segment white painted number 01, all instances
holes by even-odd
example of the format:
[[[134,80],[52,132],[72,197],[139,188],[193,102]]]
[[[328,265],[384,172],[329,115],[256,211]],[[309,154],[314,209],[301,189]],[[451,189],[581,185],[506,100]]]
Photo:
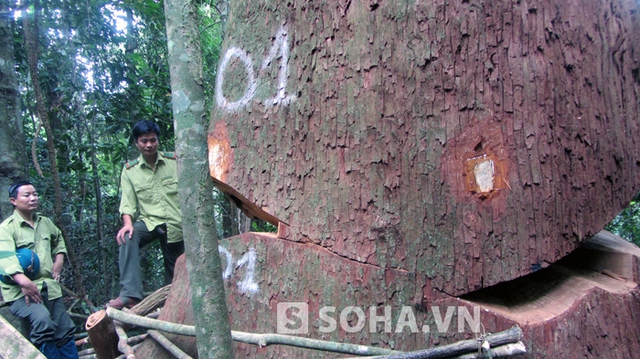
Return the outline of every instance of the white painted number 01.
[[[216,100],[218,106],[229,111],[235,111],[247,105],[254,98],[259,83],[253,68],[253,61],[246,51],[237,47],[231,47],[226,52],[220,64],[216,81]],[[285,28],[281,27],[275,37],[275,40],[268,54],[263,60],[261,70],[266,69],[276,57],[279,51],[280,59],[280,63],[278,75],[278,84],[277,91],[274,97],[265,100],[264,103],[267,107],[279,104],[287,105],[292,101],[296,100],[296,96],[292,94],[286,95],[286,88],[288,73],[288,63],[289,57],[288,36]],[[247,83],[243,95],[240,99],[230,102],[225,96],[223,92],[223,85],[226,71],[232,59],[236,58],[242,63],[247,74]]]

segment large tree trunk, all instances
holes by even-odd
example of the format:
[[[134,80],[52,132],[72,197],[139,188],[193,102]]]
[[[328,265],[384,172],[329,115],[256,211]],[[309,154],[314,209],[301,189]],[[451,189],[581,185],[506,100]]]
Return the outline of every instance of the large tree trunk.
[[[429,307],[433,303],[522,277],[561,259],[603,228],[640,189],[639,135],[640,57],[638,5],[633,0],[541,1],[442,1],[232,2],[216,87],[216,100],[209,132],[210,171],[220,188],[240,201],[247,213],[279,225],[279,237],[252,241],[238,256],[255,247],[255,287],[250,300],[231,295],[235,324],[273,330],[273,322],[246,321],[273,311],[277,301],[307,302],[311,308],[380,305]],[[424,343],[423,334],[385,340],[358,333],[346,337],[360,341],[379,340],[385,344],[411,349]],[[579,345],[575,338],[566,338],[567,345]],[[619,317],[620,326],[635,324]],[[315,326],[310,335],[321,335]]]
[[[593,1],[583,2],[490,2],[466,1],[323,4],[300,2],[277,6],[238,2],[232,5],[224,56],[218,73],[217,104],[213,114],[209,140],[212,176],[228,185],[221,188],[256,205],[247,209],[274,221],[265,212],[290,226],[289,240],[313,243],[358,262],[406,270],[427,281],[424,296],[433,297],[442,292],[456,295],[524,275],[540,263],[556,261],[598,231],[624,207],[640,187],[637,143],[640,88],[637,5],[632,1]],[[257,14],[269,21],[256,23]]]
[[[25,151],[25,139],[20,108],[19,95],[16,75],[13,45],[13,31],[11,18],[3,15],[0,19],[0,108],[3,108],[0,112],[0,193],[6,194],[11,184],[17,180],[25,177],[27,165],[27,157]],[[0,202],[0,221],[13,213],[12,205],[4,197]],[[5,14],[10,13],[10,2],[6,0],[0,0],[0,13]]]

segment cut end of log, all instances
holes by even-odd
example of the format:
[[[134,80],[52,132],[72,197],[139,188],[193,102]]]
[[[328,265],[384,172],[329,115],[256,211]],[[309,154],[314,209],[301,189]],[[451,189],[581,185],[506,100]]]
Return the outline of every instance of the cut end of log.
[[[634,246],[635,251],[619,251],[629,243],[604,231],[586,242],[586,244],[554,264],[523,277],[474,292],[460,298],[480,305],[489,310],[523,325],[535,325],[559,317],[573,307],[589,292],[598,289],[615,294],[629,293],[637,287],[637,275],[634,271],[634,262],[639,258],[640,250]]]
[[[106,315],[106,311],[104,310],[100,310],[90,315],[86,322],[85,327],[87,331],[93,328],[94,327],[103,320]]]

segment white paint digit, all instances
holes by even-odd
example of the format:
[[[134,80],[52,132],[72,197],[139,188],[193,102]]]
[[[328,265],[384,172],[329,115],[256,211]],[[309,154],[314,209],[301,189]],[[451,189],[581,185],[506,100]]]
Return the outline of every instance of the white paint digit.
[[[235,269],[233,263],[233,256],[230,251],[219,245],[219,251],[220,255],[226,257],[226,263],[224,271],[222,274],[224,280],[228,280],[233,275],[234,271],[244,266],[245,270],[244,278],[239,282],[237,284],[239,290],[243,293],[255,294],[260,290],[254,279],[257,255],[254,248],[250,248],[236,263]]]
[[[219,253],[225,256],[227,261],[225,268],[225,269],[222,275],[224,280],[226,280],[230,278],[233,272],[233,257],[231,253],[225,248],[221,246],[219,246]]]
[[[233,46],[232,48],[228,49],[220,65],[216,82],[216,99],[218,106],[230,110],[235,110],[248,104],[249,102],[255,95],[257,87],[257,82],[255,78],[252,61],[246,52]],[[230,103],[224,95],[222,90],[224,79],[224,73],[232,58],[237,57],[245,66],[245,70],[247,71],[248,85],[242,97],[238,100]]]
[[[281,27],[276,35],[274,44],[273,44],[267,57],[263,61],[261,69],[263,70],[269,66],[276,56],[279,49],[280,51],[281,60],[280,62],[277,93],[275,97],[265,100],[265,106],[272,106],[280,103],[287,105],[296,99],[296,95],[286,95],[286,88],[288,73],[289,48],[288,47],[288,35],[285,28]]]
[[[245,275],[243,280],[238,283],[238,287],[241,292],[255,293],[258,292],[258,284],[255,282],[253,277],[255,272],[255,264],[257,256],[254,248],[250,248],[236,263],[236,269],[241,267],[246,264]]]

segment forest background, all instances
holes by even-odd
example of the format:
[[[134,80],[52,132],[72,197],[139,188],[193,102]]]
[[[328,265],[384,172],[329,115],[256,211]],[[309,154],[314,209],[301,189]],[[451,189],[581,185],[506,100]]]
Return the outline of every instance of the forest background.
[[[154,120],[162,127],[160,150],[174,151],[174,134],[164,9],[163,2],[155,0],[132,0],[120,1],[88,0],[81,2],[69,0],[44,0],[31,2],[0,0],[0,100],[5,111],[0,116],[0,175],[4,176],[1,185],[5,195],[9,182],[19,177],[31,179],[40,193],[40,212],[52,218],[64,232],[73,253],[62,275],[62,283],[73,295],[85,296],[89,301],[75,306],[80,318],[91,313],[90,303],[99,306],[119,293],[116,234],[122,224],[118,213],[120,173],[125,162],[138,156],[129,134],[134,123],[142,119]],[[227,1],[197,0],[199,34],[202,50],[205,95],[208,109],[212,108],[216,74],[226,17]],[[215,205],[215,217],[218,238],[226,238],[249,230],[272,231],[269,225],[248,219],[220,192],[214,191],[211,198]],[[640,192],[631,202],[606,228],[640,246]],[[161,286],[163,269],[159,245],[155,243],[144,249],[145,291],[153,291]],[[1,197],[0,216],[4,219],[12,213],[7,197]],[[43,123],[40,111],[44,111],[48,120]],[[56,191],[63,201],[56,203]]]

